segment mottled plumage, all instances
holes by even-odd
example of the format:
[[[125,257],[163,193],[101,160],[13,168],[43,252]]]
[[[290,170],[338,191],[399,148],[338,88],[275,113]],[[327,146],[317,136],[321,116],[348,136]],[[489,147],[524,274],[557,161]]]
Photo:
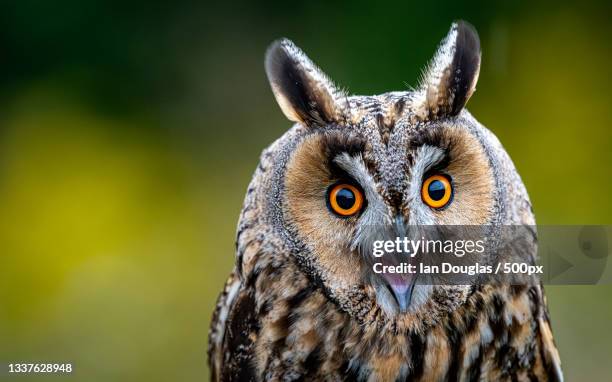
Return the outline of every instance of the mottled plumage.
[[[559,357],[553,341],[543,290],[539,284],[514,286],[492,283],[476,285],[414,285],[409,294],[390,287],[385,279],[371,274],[365,248],[374,235],[381,235],[385,227],[393,227],[392,232],[418,225],[531,225],[535,223],[527,193],[511,161],[494,134],[478,123],[463,107],[475,89],[480,63],[480,46],[475,30],[465,22],[454,23],[416,90],[372,96],[348,96],[342,92],[288,39],[272,44],[266,56],[266,70],[275,96],[284,113],[295,125],[264,151],[248,189],[238,226],[236,265],[217,304],[210,331],[209,362],[213,381],[349,381],[562,380]],[[330,186],[347,177],[361,188],[367,204],[358,215],[341,218],[331,212],[326,201]],[[422,179],[434,169],[450,175],[455,191],[452,202],[445,209],[433,209],[423,204],[420,194]]]

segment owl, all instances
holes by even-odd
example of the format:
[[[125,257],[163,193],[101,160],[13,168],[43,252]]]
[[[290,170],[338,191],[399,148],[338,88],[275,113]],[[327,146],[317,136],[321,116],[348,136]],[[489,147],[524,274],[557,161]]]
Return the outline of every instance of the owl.
[[[415,89],[372,96],[350,96],[340,89],[292,42],[284,38],[273,43],[266,52],[265,69],[275,98],[283,113],[294,125],[263,152],[246,194],[237,229],[235,266],[219,298],[209,333],[209,365],[213,381],[534,381],[562,381],[560,358],[553,338],[542,284],[516,285],[490,282],[467,285],[416,285],[414,278],[381,277],[372,274],[372,253],[366,249],[374,237],[388,237],[392,233],[422,225],[533,226],[535,222],[527,192],[509,156],[496,137],[463,108],[476,88],[481,59],[480,42],[474,27],[460,20],[452,25]]]

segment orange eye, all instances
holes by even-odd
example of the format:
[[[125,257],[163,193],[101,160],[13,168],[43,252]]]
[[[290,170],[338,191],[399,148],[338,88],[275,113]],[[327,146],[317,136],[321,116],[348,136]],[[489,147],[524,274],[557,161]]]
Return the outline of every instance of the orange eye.
[[[362,192],[355,186],[348,184],[338,184],[333,186],[328,193],[329,208],[336,214],[345,217],[353,216],[363,208],[364,198]]]
[[[421,193],[424,203],[433,208],[441,208],[446,206],[450,202],[453,192],[449,178],[443,175],[432,175],[423,182]]]

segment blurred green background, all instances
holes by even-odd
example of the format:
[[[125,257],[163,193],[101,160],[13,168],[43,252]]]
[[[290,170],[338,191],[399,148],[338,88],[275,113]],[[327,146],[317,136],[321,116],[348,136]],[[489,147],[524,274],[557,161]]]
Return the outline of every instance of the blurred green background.
[[[540,224],[611,224],[611,158],[610,4],[605,2],[431,1],[276,2],[100,1],[3,1],[0,6],[0,303],[0,362],[33,361],[73,362],[76,371],[71,379],[93,381],[184,381],[208,379],[205,357],[209,319],[217,296],[234,262],[234,231],[245,190],[261,150],[290,127],[274,101],[263,71],[263,54],[269,42],[283,35],[294,40],[335,80],[353,93],[372,94],[414,86],[421,70],[454,19],[463,18],[476,25],[482,39],[483,59],[478,90],[467,106],[478,119],[496,133],[513,158],[527,186]],[[567,380],[607,381],[612,373],[611,286],[559,286],[547,288],[554,329]],[[22,382],[45,377],[21,377]]]

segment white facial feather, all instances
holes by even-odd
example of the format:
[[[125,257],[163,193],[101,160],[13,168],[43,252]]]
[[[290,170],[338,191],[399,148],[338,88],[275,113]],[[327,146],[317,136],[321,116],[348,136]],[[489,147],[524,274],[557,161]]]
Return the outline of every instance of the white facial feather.
[[[372,230],[370,227],[379,227],[390,222],[390,215],[387,205],[385,204],[376,188],[374,180],[368,171],[362,158],[357,156],[352,157],[347,153],[343,153],[334,159],[339,166],[356,180],[360,184],[364,191],[368,206],[361,215],[356,234],[351,243],[351,249],[353,250],[362,243],[367,241],[367,238]]]
[[[441,161],[444,157],[444,151],[440,148],[427,145],[419,147],[414,158],[414,165],[412,168],[410,185],[405,196],[407,204],[410,206],[411,216],[410,214],[411,224],[428,225],[436,224],[436,222],[430,208],[424,205],[421,199],[421,195],[422,179],[426,172]]]

